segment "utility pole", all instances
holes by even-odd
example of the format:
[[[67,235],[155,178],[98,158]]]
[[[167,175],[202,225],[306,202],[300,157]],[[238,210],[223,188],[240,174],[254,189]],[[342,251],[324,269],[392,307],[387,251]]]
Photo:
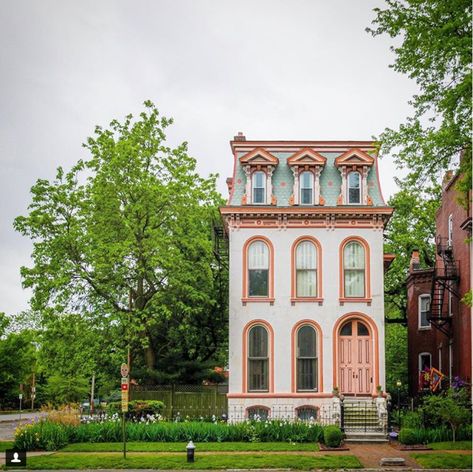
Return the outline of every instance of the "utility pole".
[[[35,379],[35,372],[33,372],[32,379],[31,396],[31,410],[34,410],[35,390],[36,392]]]

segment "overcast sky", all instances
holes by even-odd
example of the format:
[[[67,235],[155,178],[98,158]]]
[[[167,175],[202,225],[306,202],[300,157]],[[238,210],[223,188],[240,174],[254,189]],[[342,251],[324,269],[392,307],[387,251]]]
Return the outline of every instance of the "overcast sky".
[[[104,125],[131,112],[139,112],[145,98],[154,101],[164,115],[174,117],[175,123],[168,134],[171,145],[186,140],[202,174],[219,173],[219,190],[226,195],[225,179],[232,173],[232,158],[228,142],[240,130],[250,139],[369,140],[387,127],[397,126],[409,113],[408,100],[415,91],[415,83],[387,67],[393,60],[390,38],[373,38],[364,31],[374,17],[373,8],[384,4],[381,0],[240,0],[236,1],[216,0],[91,0],[3,0],[0,4],[0,223],[0,310],[12,315],[28,307],[29,293],[21,289],[20,266],[30,264],[31,243],[11,229],[14,217],[25,213],[30,200],[29,190],[37,178],[53,179],[57,166],[68,168],[86,153],[81,145],[97,124]],[[397,172],[388,157],[379,166],[384,195],[388,198],[395,190],[393,175]]]

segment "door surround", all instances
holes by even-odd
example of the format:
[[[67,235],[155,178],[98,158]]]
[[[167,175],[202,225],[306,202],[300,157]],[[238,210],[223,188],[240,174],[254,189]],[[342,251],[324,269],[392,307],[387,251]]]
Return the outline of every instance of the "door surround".
[[[371,330],[371,334],[373,345],[373,379],[374,377],[372,396],[376,396],[376,386],[379,385],[379,366],[380,362],[379,357],[379,343],[378,330],[376,324],[372,318],[362,313],[356,312],[352,312],[344,315],[337,320],[333,329],[333,387],[339,387],[339,367],[338,350],[340,333],[340,329],[343,324],[348,321],[357,319],[367,324],[369,329]]]

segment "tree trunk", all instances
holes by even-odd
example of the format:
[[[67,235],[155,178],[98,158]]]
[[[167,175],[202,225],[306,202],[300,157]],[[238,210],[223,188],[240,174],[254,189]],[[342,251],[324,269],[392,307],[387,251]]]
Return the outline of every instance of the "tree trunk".
[[[147,347],[146,346],[144,353],[146,365],[148,369],[153,369],[155,368],[155,364],[156,358],[154,350],[152,346],[151,345]]]

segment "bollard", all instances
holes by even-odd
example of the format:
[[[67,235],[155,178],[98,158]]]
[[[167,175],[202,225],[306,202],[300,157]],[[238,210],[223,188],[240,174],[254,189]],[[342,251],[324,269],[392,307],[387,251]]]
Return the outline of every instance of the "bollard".
[[[194,462],[194,458],[195,446],[192,440],[187,444],[186,448],[187,452],[187,461],[188,463],[192,463]]]

